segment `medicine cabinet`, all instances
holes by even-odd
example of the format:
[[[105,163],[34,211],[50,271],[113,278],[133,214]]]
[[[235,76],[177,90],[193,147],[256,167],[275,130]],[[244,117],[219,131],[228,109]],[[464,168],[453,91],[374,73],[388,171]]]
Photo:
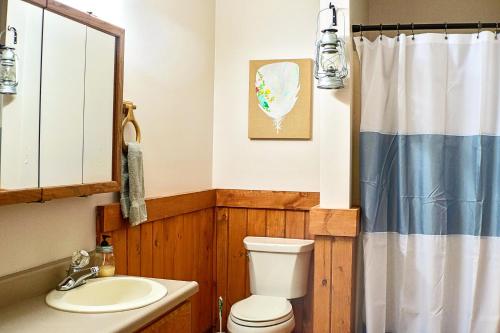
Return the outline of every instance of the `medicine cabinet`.
[[[0,43],[15,49],[17,65],[17,94],[0,94],[1,129],[0,134],[0,204],[43,201],[72,196],[85,196],[97,193],[120,191],[121,125],[124,30],[99,19],[53,0],[2,0],[0,25],[3,32]],[[17,34],[17,44],[10,33],[9,27],[13,27]]]

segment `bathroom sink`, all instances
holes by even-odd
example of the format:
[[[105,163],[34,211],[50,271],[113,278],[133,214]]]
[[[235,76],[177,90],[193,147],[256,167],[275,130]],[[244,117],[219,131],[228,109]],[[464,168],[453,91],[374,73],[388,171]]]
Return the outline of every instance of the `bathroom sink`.
[[[86,284],[68,291],[62,291],[52,290],[46,297],[46,303],[53,308],[69,312],[90,313],[100,313],[121,311],[139,308],[153,303],[159,300],[167,294],[167,289],[159,283],[149,279],[136,277],[109,277],[88,280]]]

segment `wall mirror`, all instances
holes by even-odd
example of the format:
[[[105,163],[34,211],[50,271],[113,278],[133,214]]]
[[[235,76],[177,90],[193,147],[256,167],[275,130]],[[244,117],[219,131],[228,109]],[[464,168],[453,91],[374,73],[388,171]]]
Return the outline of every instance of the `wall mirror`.
[[[0,28],[3,32],[0,37],[0,146],[0,204],[45,201],[57,198],[118,191],[120,182],[121,120],[124,30],[99,19],[53,0],[0,0],[1,6]],[[4,89],[3,83],[10,86]]]

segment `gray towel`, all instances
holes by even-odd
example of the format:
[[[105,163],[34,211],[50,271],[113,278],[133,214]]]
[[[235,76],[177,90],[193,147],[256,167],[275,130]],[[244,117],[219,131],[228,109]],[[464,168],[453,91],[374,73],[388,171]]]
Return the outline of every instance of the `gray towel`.
[[[128,153],[126,156],[122,151],[122,164],[121,162],[122,177],[120,199],[122,214],[124,218],[128,218],[130,225],[134,226],[138,225],[147,220],[147,211],[145,201],[144,179],[143,172],[143,161],[141,148],[139,144],[131,142],[132,143],[128,143]]]

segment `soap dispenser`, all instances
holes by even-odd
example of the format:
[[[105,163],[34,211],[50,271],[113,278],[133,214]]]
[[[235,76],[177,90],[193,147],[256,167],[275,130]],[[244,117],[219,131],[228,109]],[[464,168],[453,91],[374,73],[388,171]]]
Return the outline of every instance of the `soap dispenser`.
[[[115,263],[113,251],[113,246],[109,244],[107,240],[111,236],[106,235],[102,235],[102,240],[99,246],[96,247],[94,258],[94,266],[99,266],[99,270],[98,277],[107,277],[114,276],[115,272]]]

